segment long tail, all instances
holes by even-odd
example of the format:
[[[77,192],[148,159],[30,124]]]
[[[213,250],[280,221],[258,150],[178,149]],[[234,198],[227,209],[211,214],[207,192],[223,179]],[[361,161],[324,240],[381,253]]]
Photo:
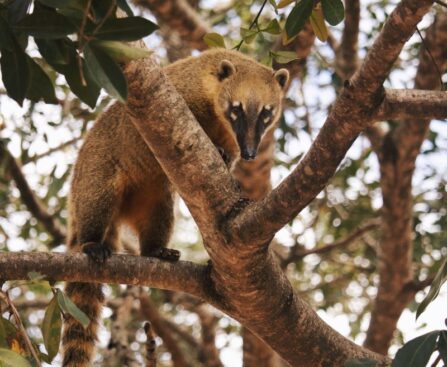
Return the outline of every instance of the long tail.
[[[101,284],[85,283],[68,283],[66,289],[66,291],[71,300],[90,318],[90,324],[85,330],[81,323],[69,315],[67,315],[64,324],[63,338],[62,339],[63,367],[87,367],[91,365],[95,350],[95,343],[97,339],[97,331],[104,297]]]

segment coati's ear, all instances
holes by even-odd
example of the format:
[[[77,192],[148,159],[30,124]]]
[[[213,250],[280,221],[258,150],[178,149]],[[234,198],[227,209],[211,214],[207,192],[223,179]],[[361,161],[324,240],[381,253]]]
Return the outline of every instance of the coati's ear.
[[[289,73],[287,69],[282,68],[282,69],[277,70],[274,74],[274,77],[278,82],[282,89],[284,89],[286,86],[289,80]]]
[[[220,81],[227,78],[236,72],[234,65],[229,61],[225,59],[223,60],[222,60],[219,66],[218,73],[218,77]]]

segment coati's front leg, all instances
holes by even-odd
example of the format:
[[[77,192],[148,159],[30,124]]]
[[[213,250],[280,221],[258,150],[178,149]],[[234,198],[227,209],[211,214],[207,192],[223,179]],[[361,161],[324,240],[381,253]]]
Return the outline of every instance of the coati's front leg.
[[[151,205],[147,205],[145,218],[138,223],[137,229],[139,236],[141,256],[154,257],[170,261],[177,261],[180,257],[180,253],[178,250],[166,248],[170,238],[174,221],[173,206],[173,194],[167,187],[165,191],[157,193],[157,200],[151,203]]]

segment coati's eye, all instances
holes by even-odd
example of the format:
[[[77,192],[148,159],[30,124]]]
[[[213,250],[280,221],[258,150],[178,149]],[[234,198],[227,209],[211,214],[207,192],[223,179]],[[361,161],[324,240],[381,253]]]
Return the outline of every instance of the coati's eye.
[[[244,113],[242,105],[243,104],[239,101],[235,101],[231,103],[229,107],[229,116],[232,122],[233,121],[234,122],[238,120]]]
[[[272,114],[273,108],[271,105],[265,105],[262,110],[260,114],[260,117],[262,121],[266,124],[268,124],[272,118]]]

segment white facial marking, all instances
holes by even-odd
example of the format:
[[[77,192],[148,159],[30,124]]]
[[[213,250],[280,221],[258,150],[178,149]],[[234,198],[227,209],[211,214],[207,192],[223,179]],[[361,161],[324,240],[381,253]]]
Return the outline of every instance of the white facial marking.
[[[272,109],[272,106],[270,105],[265,105],[264,108],[269,111],[273,110]]]
[[[236,121],[238,116],[237,115],[235,112],[231,112],[230,116],[233,121]]]
[[[241,102],[239,101],[236,101],[232,102],[232,107],[236,107],[236,108],[241,106]]]
[[[267,124],[270,120],[272,118],[269,117],[267,117],[263,119],[264,123]]]

